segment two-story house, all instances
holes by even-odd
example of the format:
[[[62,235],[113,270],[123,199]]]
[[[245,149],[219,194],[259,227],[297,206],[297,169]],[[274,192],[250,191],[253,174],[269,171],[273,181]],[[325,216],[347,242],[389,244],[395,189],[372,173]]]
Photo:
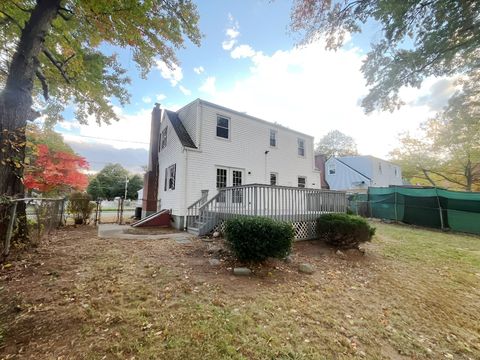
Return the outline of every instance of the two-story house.
[[[173,225],[178,228],[183,228],[188,206],[202,197],[209,198],[217,194],[218,189],[248,184],[264,184],[305,188],[320,188],[319,171],[315,169],[314,156],[314,142],[312,136],[218,105],[203,100],[197,99],[175,112],[163,109],[158,106],[153,110],[152,119],[149,166],[145,179],[143,209],[144,216],[161,209],[169,209],[174,220]]]
[[[403,185],[402,174],[400,166],[384,160],[371,156],[345,156],[341,157],[332,157],[325,162],[325,178],[331,190],[339,190],[355,192],[366,192],[369,187],[387,187],[391,185]]]

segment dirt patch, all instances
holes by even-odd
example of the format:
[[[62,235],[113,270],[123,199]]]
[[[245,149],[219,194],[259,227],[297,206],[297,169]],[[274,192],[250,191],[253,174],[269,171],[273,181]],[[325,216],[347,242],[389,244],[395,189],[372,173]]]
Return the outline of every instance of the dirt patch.
[[[182,232],[177,229],[169,227],[160,227],[156,226],[158,227],[132,227],[128,228],[123,231],[125,234],[142,235],[156,235],[169,234]]]
[[[219,238],[208,242],[197,239],[181,244],[169,239],[155,241],[98,239],[94,228],[87,226],[63,229],[35,249],[12,258],[8,266],[0,270],[0,358],[63,359],[87,358],[186,359],[339,359],[362,358],[389,359],[434,359],[438,358],[473,359],[480,357],[479,328],[479,309],[478,268],[473,268],[452,255],[452,263],[442,262],[443,266],[418,260],[396,248],[409,248],[405,230],[383,225],[379,227],[377,239],[366,247],[366,255],[354,251],[336,255],[334,250],[312,241],[296,242],[290,261],[271,259],[261,266],[236,262]],[[233,276],[232,267],[244,265],[251,266],[254,275],[243,277]],[[298,265],[307,262],[316,269],[312,275],[298,273]],[[454,249],[464,248],[479,251],[475,246],[460,239]],[[431,253],[414,248],[414,256],[432,258]],[[219,264],[212,266],[208,259],[219,259]]]

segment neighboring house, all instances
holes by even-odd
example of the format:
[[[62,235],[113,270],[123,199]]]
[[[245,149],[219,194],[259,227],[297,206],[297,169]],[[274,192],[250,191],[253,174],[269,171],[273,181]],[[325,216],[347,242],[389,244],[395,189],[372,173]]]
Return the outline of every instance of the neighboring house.
[[[152,114],[152,120],[149,167],[145,177],[143,210],[144,216],[161,209],[171,209],[174,227],[184,228],[184,220],[189,206],[201,198],[210,199],[222,188],[250,184],[263,184],[305,188],[320,188],[320,172],[315,169],[314,156],[314,144],[312,136],[221,106],[200,99],[196,99],[176,112],[162,109],[157,105]]]
[[[333,157],[327,160],[325,164],[325,178],[331,190],[341,190],[354,192],[367,191],[368,187],[387,187],[391,185],[403,185],[401,169],[399,166],[387,161],[371,156],[347,156],[343,157]]]

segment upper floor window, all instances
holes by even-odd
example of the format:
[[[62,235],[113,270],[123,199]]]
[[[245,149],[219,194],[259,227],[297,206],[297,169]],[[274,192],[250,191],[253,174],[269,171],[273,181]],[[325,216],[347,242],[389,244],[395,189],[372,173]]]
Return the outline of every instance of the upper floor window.
[[[336,171],[336,165],[334,164],[329,164],[328,167],[328,174],[331,175],[335,175]]]
[[[297,139],[298,149],[298,155],[301,156],[305,156],[305,143],[304,139],[299,138]]]
[[[167,135],[168,127],[166,127],[162,130],[161,137],[161,149],[165,148],[167,144]]]
[[[270,185],[277,185],[278,178],[278,174],[276,173],[270,173]]]
[[[270,133],[269,142],[271,147],[276,147],[277,145],[277,131],[270,129]]]
[[[227,118],[222,116],[217,116],[216,136],[222,138],[229,139],[229,125],[230,119]]]
[[[378,170],[381,175],[382,173],[382,166],[380,162],[378,165]]]
[[[298,178],[298,187],[301,188],[305,188],[306,186],[306,177],[300,176]]]

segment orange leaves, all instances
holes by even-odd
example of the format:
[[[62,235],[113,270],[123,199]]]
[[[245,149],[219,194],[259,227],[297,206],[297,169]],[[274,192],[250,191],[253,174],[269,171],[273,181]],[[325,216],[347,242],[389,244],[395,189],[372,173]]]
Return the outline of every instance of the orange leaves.
[[[88,168],[88,164],[84,158],[76,155],[60,151],[56,152],[49,149],[47,145],[40,143],[37,147],[37,155],[31,166],[25,169],[24,184],[28,189],[36,190],[43,193],[64,191],[71,190],[84,190],[88,184],[88,180],[87,176],[79,171],[79,170]]]

